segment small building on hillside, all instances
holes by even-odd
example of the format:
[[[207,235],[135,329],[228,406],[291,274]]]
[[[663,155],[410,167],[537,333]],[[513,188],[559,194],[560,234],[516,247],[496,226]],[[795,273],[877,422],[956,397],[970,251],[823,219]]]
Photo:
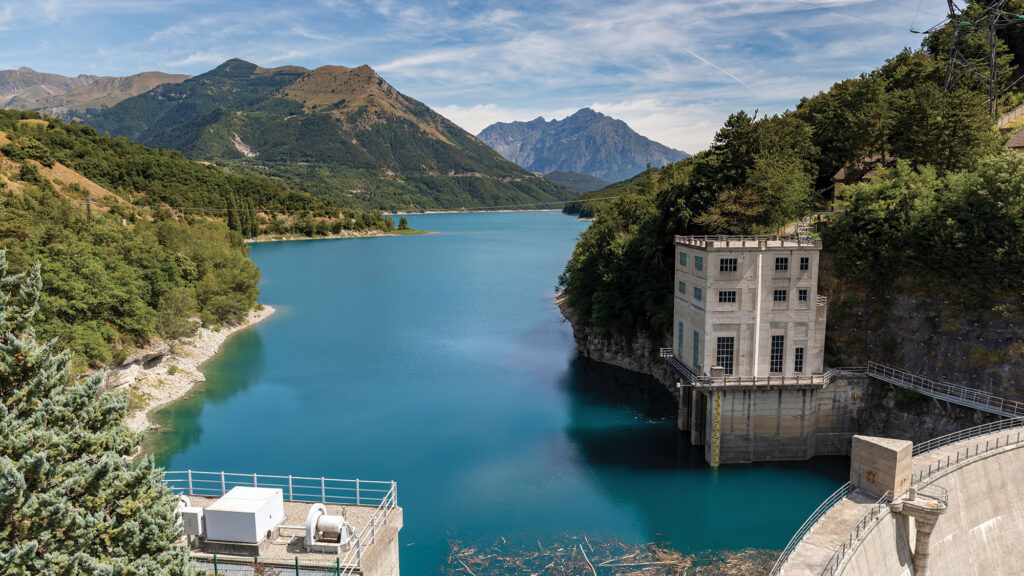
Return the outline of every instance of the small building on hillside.
[[[817,294],[820,240],[806,237],[759,237],[688,236],[676,238],[673,355],[699,376],[753,379],[822,375],[827,306],[824,298]]]
[[[863,181],[897,162],[894,156],[877,154],[865,157],[844,166],[833,175],[833,210],[842,210],[845,206],[842,190],[846,185]]]
[[[1024,153],[1024,129],[1011,135],[1010,137],[1004,145],[1004,148],[1010,149],[1020,153]]]

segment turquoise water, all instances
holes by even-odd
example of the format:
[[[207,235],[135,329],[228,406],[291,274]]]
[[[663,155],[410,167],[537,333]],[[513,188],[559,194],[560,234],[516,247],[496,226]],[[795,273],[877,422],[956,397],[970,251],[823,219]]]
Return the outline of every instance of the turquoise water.
[[[165,430],[150,442],[160,464],[169,468],[397,481],[406,524],[401,534],[403,575],[434,573],[446,559],[449,537],[488,545],[500,536],[549,540],[567,534],[640,542],[668,540],[684,551],[782,547],[807,515],[844,480],[847,465],[843,459],[708,469],[699,450],[675,430],[671,398],[658,384],[576,358],[570,328],[553,304],[555,282],[585,224],[555,212],[411,216],[410,224],[438,235],[274,243],[253,245],[252,256],[263,271],[262,301],[279,309],[268,321],[232,337],[205,370],[209,381],[191,396],[156,415]]]

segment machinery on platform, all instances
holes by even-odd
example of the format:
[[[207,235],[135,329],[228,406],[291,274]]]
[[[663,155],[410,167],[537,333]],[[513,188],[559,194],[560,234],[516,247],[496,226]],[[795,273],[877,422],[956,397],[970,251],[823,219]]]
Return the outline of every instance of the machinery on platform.
[[[352,539],[353,531],[347,521],[344,508],[341,515],[328,515],[324,504],[317,503],[311,506],[306,518],[304,545],[306,550],[310,552],[338,554],[348,548]]]

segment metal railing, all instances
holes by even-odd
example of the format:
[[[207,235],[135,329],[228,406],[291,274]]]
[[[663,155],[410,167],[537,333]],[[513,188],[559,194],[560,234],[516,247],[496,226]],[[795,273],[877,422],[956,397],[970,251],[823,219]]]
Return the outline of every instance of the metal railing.
[[[845,498],[850,492],[852,488],[850,483],[847,482],[822,502],[818,507],[805,521],[791,539],[780,555],[772,569],[769,576],[777,576],[783,566],[797,545],[802,539],[832,507]]]
[[[1010,418],[969,428],[929,440],[915,445],[912,452],[914,456],[922,455],[940,448],[965,441],[974,438],[1006,430],[1024,427],[1024,419]]]
[[[816,302],[818,306],[827,306],[827,297],[819,295],[816,298]]]
[[[920,484],[939,472],[944,471],[975,458],[1011,446],[1019,445],[1024,439],[1024,430],[1019,429],[991,438],[986,438],[983,443],[981,441],[957,450],[955,456],[948,453],[944,459],[940,458],[928,463],[927,467],[922,466],[912,472],[911,479],[912,486]],[[1017,421],[1019,427],[1021,421]]]
[[[678,244],[684,244],[701,247],[715,247],[758,248],[762,246],[769,247],[807,246],[820,245],[820,240],[812,237],[795,235],[700,235],[680,236],[676,235],[674,240]]]
[[[367,546],[373,545],[376,540],[377,532],[387,524],[392,508],[397,507],[397,485],[392,482],[392,488],[378,506],[369,521],[355,537],[355,541],[341,561],[343,568],[339,576],[351,575],[361,565],[363,554],[364,541],[368,540]]]
[[[875,502],[839,546],[820,574],[824,575],[833,576],[838,573],[844,559],[858,541],[862,533],[866,533],[874,524],[889,512],[889,505],[893,500],[894,493],[888,490],[880,499]]]
[[[676,358],[672,348],[660,348],[660,357],[680,374],[685,380],[684,384],[696,387],[710,388],[763,386],[820,387],[828,385],[836,378],[845,374],[865,373],[867,368],[857,367],[851,367],[833,368],[821,374],[790,376],[734,376],[730,375],[712,376],[706,373],[699,374],[687,364]]]
[[[1024,403],[1001,398],[981,390],[932,380],[909,372],[873,362],[868,362],[867,372],[870,376],[897,386],[913,390],[934,398],[977,409],[1006,417],[1016,418],[1024,417]]]
[[[218,472],[186,471],[165,471],[163,482],[172,492],[189,495],[220,497],[236,486],[276,488],[282,489],[285,500],[363,506],[375,506],[388,499],[388,495],[396,489],[395,482],[339,479]]]
[[[1021,443],[1024,439],[1024,419],[1008,419],[974,427],[933,439],[915,446],[913,453],[914,457],[922,456],[941,448],[998,432],[1018,429],[993,439],[989,437],[983,444],[979,442],[956,452],[956,456],[949,455],[913,472],[911,476],[911,485],[917,487],[937,473],[991,452]],[[811,514],[784,549],[771,572],[771,576],[777,576],[793,551],[814,525],[851,492],[851,485],[847,483],[829,497]],[[879,509],[880,504],[893,494],[888,492],[876,502],[840,545],[821,574],[832,576],[838,573],[843,561],[866,528],[874,521],[880,520],[887,511]],[[931,484],[918,490],[918,494],[940,501],[944,504],[948,504],[948,491],[940,486]]]
[[[326,574],[349,575],[360,568],[365,547],[375,543],[377,534],[387,523],[393,509],[397,507],[397,483],[390,482],[285,476],[215,472],[186,471],[165,471],[164,483],[172,492],[189,495],[219,497],[237,486],[275,488],[282,489],[285,499],[293,501],[369,506],[376,504],[376,508],[369,520],[355,536],[345,556],[330,564],[303,561],[301,564]],[[238,566],[238,558],[222,557],[228,562]],[[296,574],[300,573],[300,562],[296,556],[295,563]],[[249,560],[242,558],[243,564]]]

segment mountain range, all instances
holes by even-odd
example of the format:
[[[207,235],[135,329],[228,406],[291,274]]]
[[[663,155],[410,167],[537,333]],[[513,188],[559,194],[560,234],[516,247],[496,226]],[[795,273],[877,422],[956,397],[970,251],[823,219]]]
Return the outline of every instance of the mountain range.
[[[84,118],[89,112],[112,106],[125,99],[148,91],[161,84],[180,82],[190,77],[186,75],[157,72],[146,72],[124,77],[80,75],[76,77],[68,77],[56,74],[41,73],[26,67],[15,70],[0,70],[0,107],[36,111],[65,120]]]
[[[112,136],[123,136],[148,146],[177,150],[190,159],[215,163],[240,173],[260,174],[279,179],[291,187],[331,199],[339,205],[367,209],[456,209],[514,205],[537,207],[557,204],[573,195],[571,190],[514,165],[476,138],[420,102],[400,93],[368,66],[353,68],[326,66],[311,70],[295,66],[265,68],[234,58],[208,72],[177,83],[162,85],[86,116],[82,121]]]
[[[541,117],[528,122],[495,123],[484,129],[477,137],[507,159],[530,171],[539,173],[560,172],[572,172],[586,174],[607,181],[621,181],[641,173],[649,163],[656,168],[691,156],[685,152],[673,149],[653,141],[635,132],[625,122],[584,107],[566,119],[546,121]]]

